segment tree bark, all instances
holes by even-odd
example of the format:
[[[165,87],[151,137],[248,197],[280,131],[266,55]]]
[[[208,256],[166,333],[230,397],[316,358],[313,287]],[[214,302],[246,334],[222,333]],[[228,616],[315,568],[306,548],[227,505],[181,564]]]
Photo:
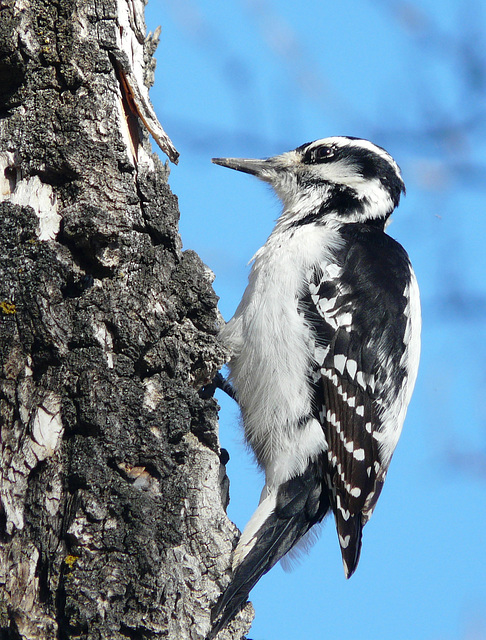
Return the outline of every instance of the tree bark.
[[[228,483],[218,444],[216,401],[200,399],[198,390],[228,358],[215,339],[219,317],[209,271],[193,251],[181,252],[177,200],[168,187],[169,169],[150,151],[147,128],[174,162],[178,155],[157,120],[148,99],[158,34],[145,36],[142,0],[1,0],[0,5],[0,395],[0,638],[204,639],[210,627],[210,607],[229,580],[230,554],[239,533],[226,517]],[[250,604],[220,637],[241,639],[252,617]]]

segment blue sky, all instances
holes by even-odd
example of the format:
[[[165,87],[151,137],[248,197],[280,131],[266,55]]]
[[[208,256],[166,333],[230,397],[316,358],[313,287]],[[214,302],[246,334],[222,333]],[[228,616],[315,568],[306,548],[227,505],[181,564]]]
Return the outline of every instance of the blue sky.
[[[268,189],[254,178],[210,164],[211,156],[266,157],[318,138],[339,134],[368,138],[386,148],[401,165],[408,191],[388,230],[409,252],[421,287],[423,310],[423,354],[415,393],[379,505],[365,530],[362,557],[356,575],[345,581],[333,520],[325,522],[319,540],[290,574],[277,566],[261,580],[250,596],[258,613],[249,636],[254,640],[302,640],[310,638],[338,638],[342,640],[486,640],[486,252],[484,248],[486,233],[486,7],[476,0],[385,1],[271,0],[150,0],[145,14],[149,31],[162,26],[155,85],[150,92],[157,114],[181,154],[179,166],[173,167],[169,183],[179,198],[183,247],[196,250],[214,272],[221,313],[230,319],[246,286],[249,259],[268,236],[281,207]],[[232,456],[227,468],[231,483],[230,516],[242,529],[256,507],[263,480],[244,446],[236,406],[220,395],[220,440]]]

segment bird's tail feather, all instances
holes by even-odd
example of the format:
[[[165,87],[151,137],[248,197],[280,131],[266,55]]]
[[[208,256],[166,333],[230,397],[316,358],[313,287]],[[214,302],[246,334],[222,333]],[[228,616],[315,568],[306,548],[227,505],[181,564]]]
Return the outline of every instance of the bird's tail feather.
[[[280,486],[274,495],[269,494],[260,505],[245,531],[235,552],[234,573],[230,584],[212,611],[213,629],[210,638],[214,637],[236,614],[247,600],[249,593],[263,574],[269,571],[307,532],[315,523],[321,521],[329,508],[329,502],[327,491],[322,485],[320,474],[316,469],[316,463],[312,463],[303,474],[289,480]],[[266,511],[268,515],[263,519],[262,514]],[[260,524],[255,532],[255,523]]]
[[[361,512],[350,516],[346,521],[339,511],[336,511],[336,524],[341,551],[345,575],[348,580],[356,569],[359,561],[362,541],[362,528],[363,526]]]

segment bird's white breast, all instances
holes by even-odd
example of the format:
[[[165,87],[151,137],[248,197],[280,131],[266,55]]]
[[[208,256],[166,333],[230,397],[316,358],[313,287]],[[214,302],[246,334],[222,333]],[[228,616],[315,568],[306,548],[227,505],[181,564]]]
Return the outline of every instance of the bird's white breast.
[[[308,381],[309,365],[312,358],[312,342],[309,330],[298,310],[298,299],[306,282],[306,275],[309,269],[318,263],[322,269],[333,261],[332,249],[341,245],[336,231],[323,226],[307,225],[293,229],[277,227],[266,243],[255,255],[247,289],[234,316],[221,332],[221,339],[234,352],[229,367],[242,412],[246,436],[267,476],[267,484],[279,483],[304,469],[310,459],[327,448],[321,425],[314,419],[310,419],[304,424],[299,424],[300,419],[311,412],[311,402]]]

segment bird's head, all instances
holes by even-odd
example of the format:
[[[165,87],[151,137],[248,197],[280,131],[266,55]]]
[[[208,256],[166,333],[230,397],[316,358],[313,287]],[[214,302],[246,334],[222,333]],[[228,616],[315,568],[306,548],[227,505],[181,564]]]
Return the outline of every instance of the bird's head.
[[[349,137],[329,137],[305,144],[292,151],[266,159],[214,158],[214,163],[254,175],[272,186],[284,205],[283,222],[294,225],[310,221],[324,223],[329,220],[341,222],[385,222],[397,205],[405,188],[398,165],[384,149],[366,140]]]

